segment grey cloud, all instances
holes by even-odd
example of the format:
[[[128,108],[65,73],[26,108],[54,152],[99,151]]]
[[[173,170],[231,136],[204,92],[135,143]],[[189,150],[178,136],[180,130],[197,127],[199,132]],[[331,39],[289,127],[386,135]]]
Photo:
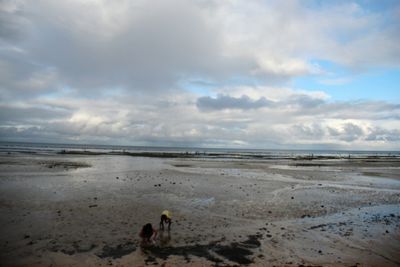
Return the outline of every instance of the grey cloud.
[[[232,97],[227,95],[219,95],[215,98],[207,96],[198,98],[196,103],[198,108],[205,111],[210,110],[237,109],[247,110],[250,109],[256,109],[266,107],[285,108],[289,107],[293,107],[297,108],[296,112],[300,115],[302,115],[302,112],[307,113],[306,110],[316,108],[321,106],[325,104],[324,100],[320,98],[313,97],[309,95],[303,94],[294,94],[285,99],[278,101],[273,101],[266,98],[262,97],[257,100],[253,100],[249,97],[247,95],[243,95],[239,98]]]
[[[201,10],[196,6],[185,1],[176,0],[167,2],[154,5],[150,2],[135,3],[127,2],[126,10],[114,22],[105,20],[98,14],[95,6],[91,12],[74,2],[68,4],[60,2],[56,5],[50,1],[35,3],[35,7],[27,5],[31,12],[36,15],[31,18],[35,27],[32,38],[27,42],[21,42],[21,46],[27,49],[31,60],[50,66],[54,66],[63,77],[65,82],[70,86],[85,89],[101,89],[121,86],[136,90],[167,89],[176,85],[176,81],[194,72],[211,74],[220,72],[224,69],[231,69],[221,55],[220,39],[218,33],[207,24]],[[107,11],[113,10],[112,3],[98,2],[104,5],[111,5]],[[109,16],[118,16],[110,12]],[[42,10],[47,10],[45,15]]]
[[[312,125],[299,124],[292,126],[290,130],[293,134],[292,136],[296,138],[297,137],[303,138],[307,140],[319,140],[325,135],[325,131],[324,130],[319,124],[315,123],[311,124]]]
[[[324,47],[321,54],[334,47],[334,37],[321,37],[320,31],[335,32],[335,22],[343,7],[334,10],[332,18],[328,16],[331,8],[320,10],[324,16],[302,16],[316,12],[303,7],[297,2],[282,4],[278,1],[267,4],[260,2],[249,4],[242,2],[226,4],[215,1],[200,1],[191,2],[180,0],[163,1],[156,4],[150,1],[100,1],[83,3],[78,1],[44,1],[20,1],[24,4],[2,9],[2,32],[6,39],[14,40],[14,45],[26,51],[23,61],[14,61],[20,67],[33,62],[42,68],[53,68],[60,87],[66,85],[82,92],[97,90],[110,90],[121,87],[144,91],[164,90],[179,87],[179,81],[196,77],[203,77],[210,81],[227,81],[236,75],[257,78],[264,83],[275,82],[286,82],[292,77],[298,75],[298,68],[303,69],[308,65],[303,53],[320,50],[319,43]],[[345,31],[347,25],[358,22],[356,14],[348,12],[346,23],[340,24],[339,29]],[[305,106],[314,106],[320,104],[316,100],[298,99],[296,102]],[[303,32],[312,33],[310,41],[299,42],[299,35]],[[316,28],[313,19],[321,19],[325,21],[321,29]],[[243,28],[243,21],[251,16],[250,26]],[[10,35],[17,32],[25,38],[13,39]],[[3,6],[12,6],[13,1],[2,0]],[[275,8],[272,19],[265,20],[265,14],[270,14]],[[395,35],[390,35],[391,43],[396,43]],[[394,45],[387,50],[398,51]],[[373,60],[380,63],[378,54]],[[373,35],[372,40],[383,39]],[[292,32],[292,25],[296,25],[296,31]],[[8,90],[15,89],[9,85]],[[321,38],[322,42],[314,41]]]
[[[110,144],[115,144],[115,142],[110,142],[111,138],[107,136],[95,135],[82,135],[78,133],[74,133],[73,131],[65,131],[60,132],[48,127],[41,126],[17,127],[10,127],[0,126],[0,140],[5,141],[35,142],[51,143],[58,142],[76,143],[91,144]]]
[[[308,105],[303,105],[303,108],[299,111],[300,115],[313,115],[319,117],[327,117],[341,119],[360,119],[381,120],[385,120],[396,119],[400,114],[400,105],[384,101],[369,101],[365,100],[361,101],[347,101],[325,102],[318,103],[317,98],[315,105],[311,108],[307,109],[306,106]]]
[[[216,99],[208,96],[206,97],[202,97],[198,98],[196,103],[197,107],[201,110],[212,110],[235,109],[243,109],[241,110],[256,109],[271,106],[274,102],[269,100],[264,97],[262,97],[257,100],[251,100],[248,96],[244,95],[239,98],[237,98],[225,95],[218,95]]]
[[[364,132],[363,131],[360,127],[356,125],[351,123],[344,124],[343,131],[344,132],[339,135],[340,140],[343,140],[349,142],[356,140],[363,136]]]
[[[337,129],[331,127],[327,127],[327,128],[329,135],[334,136],[332,137],[336,137],[340,135],[340,131]]]
[[[279,109],[253,110],[260,116],[248,115],[252,111],[230,113],[210,112],[202,113],[185,101],[177,102],[173,105],[155,106],[150,103],[143,103],[139,101],[133,103],[134,109],[130,108],[130,103],[123,104],[115,102],[109,103],[90,101],[84,101],[77,103],[77,107],[82,107],[83,114],[78,110],[73,110],[77,117],[68,115],[68,109],[65,113],[55,114],[57,121],[52,116],[39,118],[45,110],[30,110],[25,119],[22,109],[15,120],[22,120],[26,125],[15,125],[11,124],[0,126],[0,140],[69,142],[123,144],[139,144],[143,145],[158,144],[179,146],[186,145],[234,146],[242,143],[247,145],[260,147],[265,146],[279,148],[316,148],[328,145],[332,148],[337,148],[341,145],[346,148],[355,142],[364,142],[358,148],[368,148],[368,142],[385,141],[388,145],[398,140],[400,132],[384,128],[375,128],[364,130],[354,123],[342,124],[338,127],[329,126],[329,118],[325,121],[317,121],[310,124],[312,117],[304,118],[289,117]],[[11,116],[14,111],[10,109],[4,115]]]
[[[28,25],[28,21],[24,17],[19,8],[19,3],[15,1],[7,0],[0,0],[0,45],[1,41],[6,42],[11,42],[16,41],[21,39],[24,34],[27,33],[23,31]]]
[[[338,52],[349,57],[342,57],[341,62],[349,65],[358,70],[363,70],[371,66],[398,67],[400,60],[400,27],[398,26],[400,23],[399,14],[388,12],[385,15],[386,27],[384,27],[380,24],[372,26],[370,34],[364,35],[351,41],[346,47],[341,48]],[[396,9],[400,9],[399,5]]]
[[[31,128],[21,130],[16,127],[8,127],[0,126],[0,136],[2,140],[7,140],[12,139],[10,140],[24,141],[28,140],[32,138],[31,140],[35,140],[36,135],[34,134],[36,133],[40,130],[39,127],[29,127]]]
[[[284,101],[285,102],[290,105],[296,105],[302,108],[308,109],[317,107],[325,103],[325,101],[324,100],[320,98],[316,98],[308,95],[302,94],[296,94],[291,96],[290,96],[288,100]]]
[[[64,119],[71,115],[71,111],[57,109],[53,108],[27,107],[4,106],[0,106],[0,125],[12,125],[29,124],[36,123],[40,124],[48,120],[53,119]]]
[[[363,129],[356,125],[352,123],[347,123],[342,126],[342,129],[338,129],[330,127],[327,127],[328,133],[333,137],[343,141],[350,142],[364,137],[364,133]]]
[[[363,100],[365,101],[357,101],[353,103],[349,103],[355,106],[357,108],[361,108],[362,110],[369,111],[377,112],[384,111],[400,111],[400,104],[396,104],[384,101],[367,101]]]
[[[32,142],[60,142],[60,140],[67,140],[67,134],[65,133],[61,135],[59,133],[48,131],[44,128],[38,126],[22,127],[24,128],[18,127],[8,127],[0,126],[0,140],[5,141],[9,141]]]
[[[33,63],[26,60],[24,53],[18,51],[2,50],[0,48],[0,97],[4,100],[10,101],[15,99],[22,100],[36,97],[36,96],[51,92],[55,94],[61,85],[56,72],[53,68],[44,67]]]
[[[377,128],[370,129],[370,132],[366,138],[367,141],[383,141],[396,142],[400,141],[400,131],[396,129],[397,130],[392,130],[384,129],[379,127],[375,127]]]
[[[334,138],[332,139],[348,142],[350,142],[364,138],[365,134],[362,128],[352,123],[347,123],[343,125],[341,129],[333,128],[328,126],[324,126],[318,123],[314,123],[310,125],[306,124],[299,124],[292,126],[291,131],[294,135],[294,136],[303,138],[306,140],[312,140],[316,141],[321,140],[329,136]]]

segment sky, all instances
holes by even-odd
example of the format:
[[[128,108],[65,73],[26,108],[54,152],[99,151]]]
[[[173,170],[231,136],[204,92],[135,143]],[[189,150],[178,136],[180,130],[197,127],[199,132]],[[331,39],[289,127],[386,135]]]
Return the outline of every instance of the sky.
[[[351,1],[275,0],[167,0],[159,1],[137,0],[34,0],[0,0],[0,141],[160,146],[285,149],[394,150],[400,150],[400,1],[380,0]]]

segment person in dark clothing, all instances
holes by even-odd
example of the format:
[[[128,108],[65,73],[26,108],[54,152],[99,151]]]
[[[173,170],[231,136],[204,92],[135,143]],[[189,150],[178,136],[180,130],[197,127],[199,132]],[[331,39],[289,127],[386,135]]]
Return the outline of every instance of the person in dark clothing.
[[[142,241],[146,243],[150,243],[154,242],[157,236],[157,230],[154,229],[151,223],[147,223],[147,224],[143,226],[141,231],[139,235],[142,239]]]

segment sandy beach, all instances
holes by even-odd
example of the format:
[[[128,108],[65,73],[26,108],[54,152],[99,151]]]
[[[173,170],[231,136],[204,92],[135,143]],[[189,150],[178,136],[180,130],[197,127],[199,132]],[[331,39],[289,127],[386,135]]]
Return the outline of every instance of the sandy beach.
[[[149,265],[172,266],[400,266],[400,158],[346,159],[280,160],[136,157],[119,155],[41,155],[21,153],[0,155],[0,266],[144,266]],[[167,208],[173,215],[172,231],[160,231],[156,243],[150,246],[141,246],[138,234],[143,224],[151,222],[157,229],[161,212]]]

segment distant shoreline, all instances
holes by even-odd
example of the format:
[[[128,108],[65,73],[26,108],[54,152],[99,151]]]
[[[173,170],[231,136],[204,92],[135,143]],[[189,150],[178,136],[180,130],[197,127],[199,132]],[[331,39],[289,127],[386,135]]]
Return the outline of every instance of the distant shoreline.
[[[361,155],[355,156],[350,154],[346,155],[338,155],[336,156],[332,155],[328,156],[309,154],[311,155],[302,155],[284,156],[270,155],[252,154],[230,153],[201,152],[131,152],[121,151],[101,152],[91,151],[63,150],[57,153],[59,154],[78,155],[120,155],[138,157],[167,158],[206,158],[229,159],[243,159],[276,160],[330,160],[347,159],[370,160],[377,160],[382,159],[389,160],[391,159],[396,160],[400,160],[400,156],[396,155],[365,155],[367,156]]]
[[[363,154],[367,153],[370,154],[374,153],[383,154],[396,154],[400,155],[400,150],[365,150],[349,149],[317,148],[313,149],[309,148],[253,148],[215,147],[184,146],[163,146],[151,145],[147,146],[143,145],[123,145],[101,144],[85,144],[63,143],[49,143],[27,142],[5,141],[0,141],[0,149],[3,147],[15,147],[50,148],[68,148],[91,149],[123,150],[154,151],[206,151],[229,151],[252,152],[262,152],[267,151],[272,153],[275,152],[286,152],[303,153],[307,152],[316,154],[325,153],[356,154]]]
[[[331,150],[309,150],[247,149],[218,148],[172,147],[119,146],[101,145],[85,145],[63,144],[26,143],[8,142],[0,142],[0,153],[6,154],[17,153],[29,154],[68,155],[115,155],[139,157],[166,158],[186,158],[233,159],[264,160],[343,160],[354,159],[375,160],[379,159],[392,160],[400,159],[400,151],[353,151]]]

